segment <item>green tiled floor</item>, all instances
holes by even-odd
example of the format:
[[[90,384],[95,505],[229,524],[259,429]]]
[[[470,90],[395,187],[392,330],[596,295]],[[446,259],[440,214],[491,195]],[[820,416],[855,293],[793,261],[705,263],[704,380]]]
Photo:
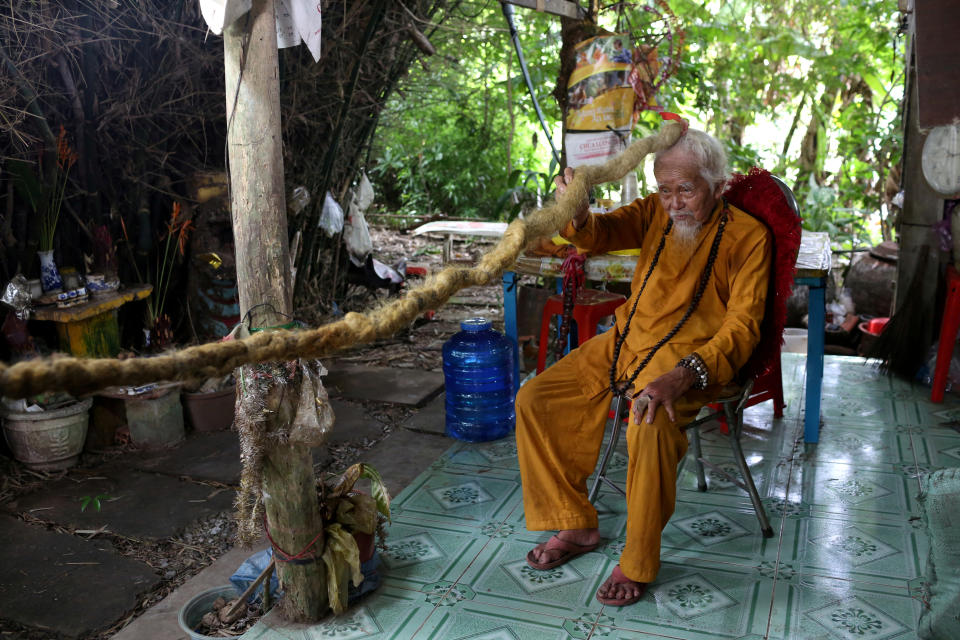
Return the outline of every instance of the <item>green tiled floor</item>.
[[[460,639],[487,640],[672,638],[677,639],[912,639],[920,610],[927,549],[926,534],[919,525],[916,495],[923,475],[937,468],[960,465],[960,434],[948,423],[960,420],[960,402],[929,403],[929,389],[884,376],[862,359],[830,357],[825,362],[821,441],[817,446],[802,443],[804,359],[797,354],[783,354],[786,417],[774,420],[770,403],[749,409],[742,444],[776,534],[764,539],[747,496],[719,474],[708,472],[709,492],[699,493],[689,456],[679,472],[676,512],[663,533],[661,573],[640,602],[625,608],[603,607],[593,595],[617,562],[626,530],[625,503],[618,493],[602,491],[597,503],[604,546],[550,571],[530,570],[524,559],[528,550],[550,533],[526,531],[515,445],[511,439],[481,444],[457,443],[394,500],[394,520],[389,529],[380,589],[346,613],[303,632],[302,638]],[[725,438],[713,431],[703,433],[704,454],[736,474]],[[626,447],[612,462],[611,478],[625,473]]]

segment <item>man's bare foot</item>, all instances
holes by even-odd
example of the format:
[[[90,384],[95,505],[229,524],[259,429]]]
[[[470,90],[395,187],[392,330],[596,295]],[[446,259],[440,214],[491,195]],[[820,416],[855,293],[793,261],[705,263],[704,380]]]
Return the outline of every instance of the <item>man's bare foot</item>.
[[[536,546],[527,556],[528,562],[535,568],[551,568],[577,556],[592,550],[599,546],[600,536],[597,527],[589,529],[576,529],[560,531],[549,540]]]
[[[642,597],[646,590],[647,584],[634,581],[624,576],[618,564],[609,577],[598,590],[596,596],[599,602],[613,606],[624,606],[635,603]]]

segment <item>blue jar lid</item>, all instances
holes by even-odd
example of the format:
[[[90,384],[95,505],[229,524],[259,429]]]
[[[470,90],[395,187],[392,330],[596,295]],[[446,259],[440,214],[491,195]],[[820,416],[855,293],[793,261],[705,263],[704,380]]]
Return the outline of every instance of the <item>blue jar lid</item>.
[[[475,317],[461,321],[461,329],[464,331],[477,332],[487,330],[492,327],[491,321],[482,317]]]

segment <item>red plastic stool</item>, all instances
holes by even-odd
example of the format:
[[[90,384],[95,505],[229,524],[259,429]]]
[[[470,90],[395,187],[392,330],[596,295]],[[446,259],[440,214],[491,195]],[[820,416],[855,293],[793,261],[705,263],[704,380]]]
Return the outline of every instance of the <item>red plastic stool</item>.
[[[948,265],[946,270],[947,282],[947,295],[944,307],[931,394],[931,401],[935,403],[942,403],[955,342],[960,324],[960,275],[953,265]]]
[[[582,344],[596,334],[597,323],[603,318],[613,314],[616,309],[627,300],[623,295],[592,289],[582,289],[579,293],[575,302],[572,317],[573,321],[577,323],[578,339],[578,344]],[[537,374],[541,373],[545,368],[549,337],[549,327],[552,316],[563,314],[563,295],[557,294],[548,298],[543,311],[538,351]]]

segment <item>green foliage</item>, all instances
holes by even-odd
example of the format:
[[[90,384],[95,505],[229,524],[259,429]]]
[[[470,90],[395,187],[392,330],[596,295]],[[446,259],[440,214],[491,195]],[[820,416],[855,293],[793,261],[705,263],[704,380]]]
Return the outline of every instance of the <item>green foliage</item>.
[[[507,188],[496,201],[493,214],[506,221],[514,219],[522,212],[531,211],[550,195],[553,187],[552,176],[557,172],[557,162],[551,158],[549,170],[545,173],[526,169],[517,169],[510,173],[507,182]]]
[[[829,230],[841,244],[876,240],[866,237],[865,218],[880,220],[885,238],[891,235],[892,225],[888,215],[881,220],[883,179],[899,161],[900,147],[898,106],[902,96],[903,44],[898,38],[899,16],[895,2],[828,2],[824,0],[737,0],[701,3],[697,0],[671,0],[671,6],[684,22],[689,48],[677,77],[662,95],[665,104],[701,123],[728,143],[733,170],[742,171],[757,163],[791,180],[810,228]],[[837,198],[829,215],[825,215],[825,187]]]
[[[809,228],[828,230],[840,246],[872,242],[879,228],[885,237],[892,237],[892,217],[883,204],[883,180],[900,161],[900,104],[902,97],[904,44],[899,36],[900,16],[893,0],[865,3],[840,0],[668,0],[685,31],[687,46],[677,73],[660,91],[657,102],[721,138],[727,146],[733,171],[743,172],[759,164],[793,184]],[[514,56],[498,3],[461,2],[430,37],[439,53],[413,69],[383,113],[371,156],[378,162],[373,172],[386,207],[411,212],[510,219],[551,190],[550,154],[539,127],[515,58],[507,75],[508,58]],[[559,111],[552,94],[559,65],[559,19],[518,8],[517,23],[537,94],[559,146]],[[638,137],[660,128],[660,118],[645,112],[633,133]],[[600,13],[599,26],[613,31],[617,22],[616,2]],[[639,25],[642,7],[630,5],[625,11],[627,20]],[[510,125],[508,87],[513,94],[514,134],[508,157]],[[642,193],[653,187],[644,175],[639,175]]]
[[[381,201],[388,209],[419,215],[443,214],[454,217],[512,218],[520,209],[508,205],[510,189],[523,199],[536,192],[535,181],[529,174],[549,173],[550,155],[516,60],[512,60],[510,78],[506,73],[508,57],[514,56],[499,3],[467,3],[457,4],[441,27],[429,35],[438,52],[423,65],[415,65],[381,115],[371,154],[374,162],[368,171]],[[550,92],[554,83],[559,49],[559,21],[548,16],[517,10],[517,18],[530,72],[549,123],[558,124],[560,112]],[[508,156],[509,127],[508,84],[512,92],[515,129]],[[559,126],[554,140],[559,148]]]
[[[804,215],[802,227],[807,230],[819,232],[828,232],[834,244],[844,249],[851,249],[857,246],[859,237],[867,233],[862,215],[858,215],[858,211],[837,206],[837,193],[835,189],[817,184],[812,173],[808,179],[808,187],[802,210]]]

